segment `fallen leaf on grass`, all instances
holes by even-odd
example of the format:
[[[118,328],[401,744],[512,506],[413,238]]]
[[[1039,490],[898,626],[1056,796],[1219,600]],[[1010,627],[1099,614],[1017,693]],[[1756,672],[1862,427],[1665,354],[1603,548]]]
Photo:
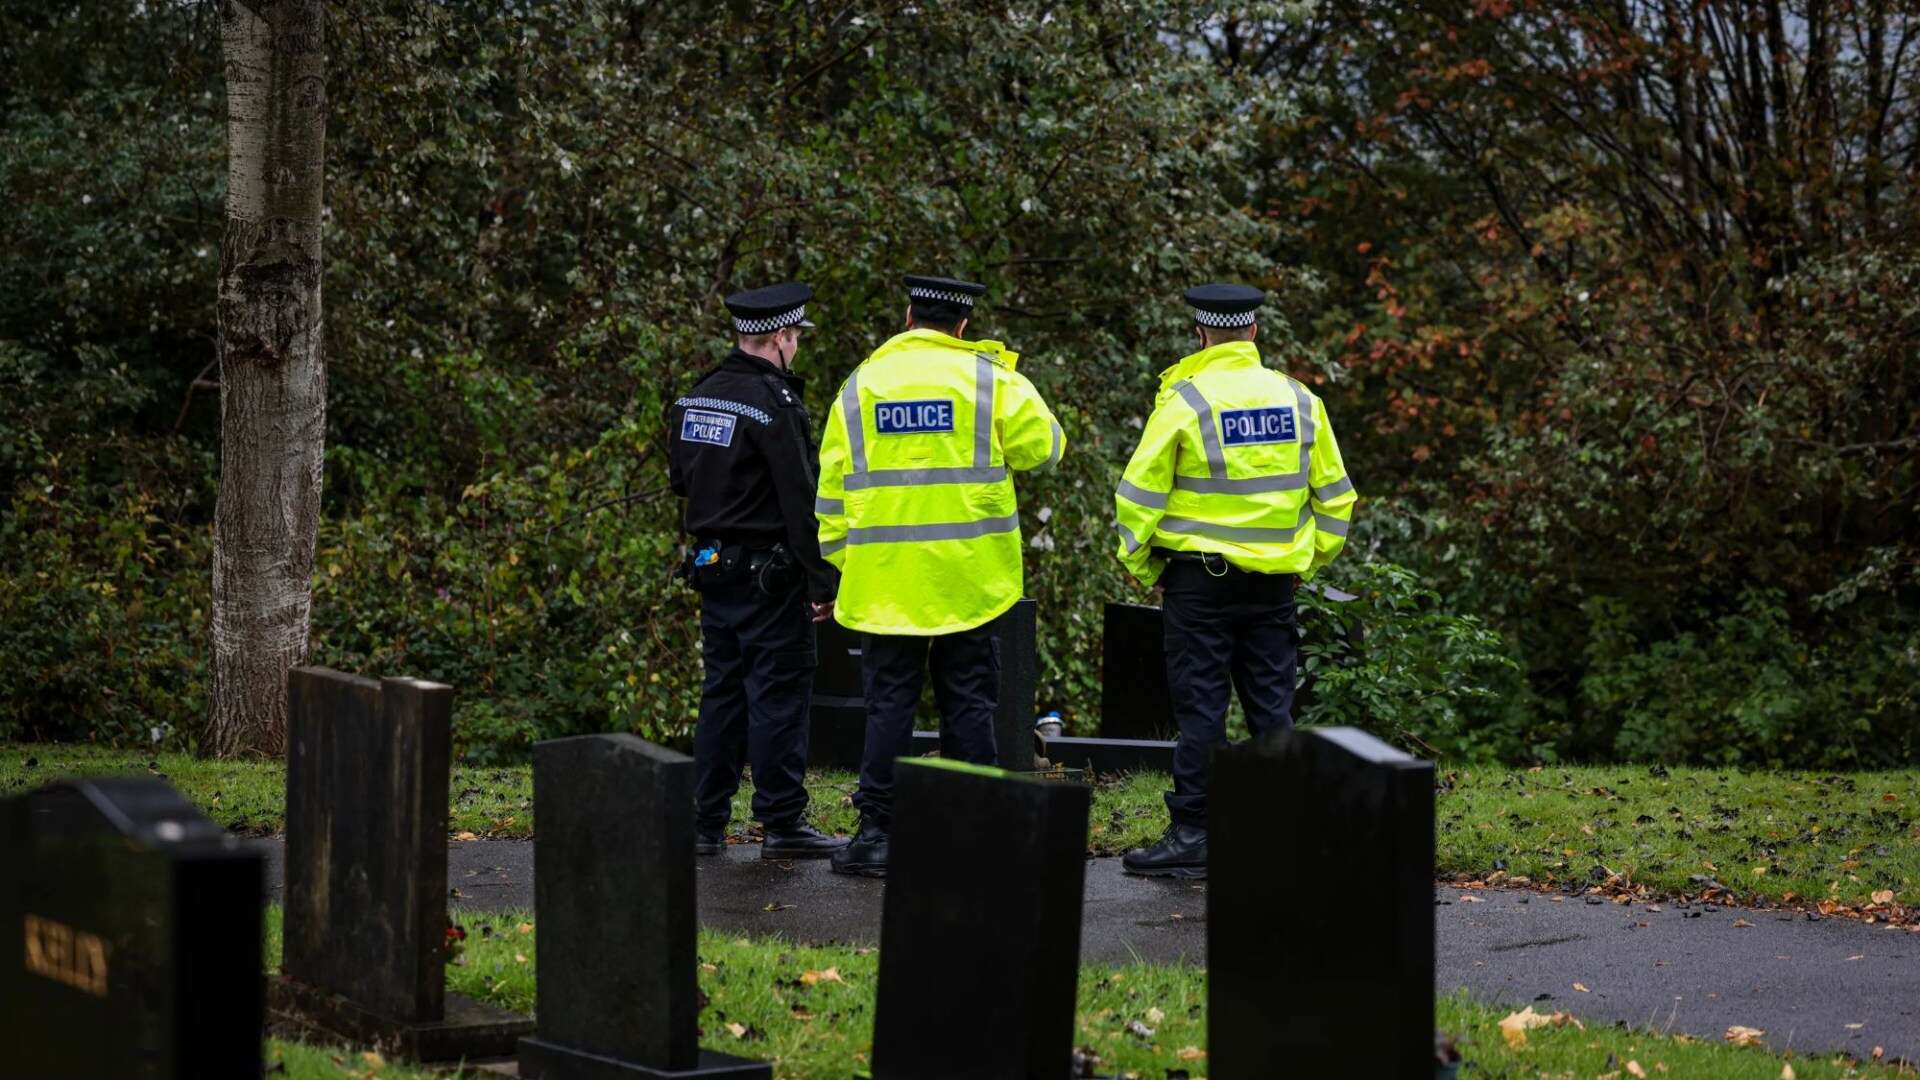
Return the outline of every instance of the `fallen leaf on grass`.
[[[1156,1026],[1163,1022],[1165,1015],[1163,1011],[1156,1007],[1150,1007],[1145,1014],[1145,1018],[1148,1023]]]
[[[1785,1063],[1783,1067],[1780,1080],[1796,1080],[1796,1075],[1790,1063]]]
[[[1189,1045],[1178,1051],[1177,1056],[1180,1060],[1190,1061],[1204,1059],[1207,1055],[1206,1051],[1201,1050],[1196,1046]]]
[[[1732,1025],[1727,1028],[1724,1036],[1725,1040],[1736,1046],[1747,1046],[1758,1045],[1762,1037],[1766,1034],[1765,1030],[1739,1025]]]
[[[810,970],[802,973],[800,980],[804,985],[812,986],[824,982],[845,982],[835,966],[827,969],[818,971]]]
[[[384,1067],[385,1063],[384,1059],[378,1052],[372,1051],[367,1051],[362,1054],[363,1061],[373,1068],[379,1068]]]
[[[1530,1005],[1509,1015],[1498,1023],[1503,1037],[1511,1049],[1523,1046],[1527,1041],[1526,1031],[1537,1027],[1565,1025],[1571,1020],[1569,1014],[1561,1012],[1542,1014],[1534,1011]]]
[[[701,963],[701,970],[707,973],[717,973],[718,968],[715,964],[705,962]]]
[[[750,1029],[745,1025],[737,1022],[733,1022],[726,1025],[727,1030],[737,1039],[745,1039]]]
[[[514,958],[517,963],[523,964],[528,962],[528,958],[522,953],[516,953]]]
[[[532,924],[527,922],[523,922],[516,927],[519,934],[526,935],[531,934],[534,928]]]
[[[1155,1029],[1149,1027],[1137,1020],[1128,1021],[1126,1029],[1132,1034],[1142,1039],[1151,1039],[1155,1033]]]
[[[1871,893],[1871,899],[1874,904],[1891,904],[1894,898],[1894,892],[1891,890],[1879,890]]]
[[[1634,1077],[1644,1080],[1647,1076],[1646,1070],[1635,1060],[1629,1060],[1625,1067],[1626,1071]]]

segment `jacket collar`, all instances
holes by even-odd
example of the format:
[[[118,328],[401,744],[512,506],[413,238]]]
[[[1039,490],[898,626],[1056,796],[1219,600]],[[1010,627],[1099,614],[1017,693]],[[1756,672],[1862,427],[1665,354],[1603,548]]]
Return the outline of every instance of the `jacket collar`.
[[[1218,344],[1183,358],[1165,370],[1161,376],[1161,388],[1163,392],[1179,382],[1192,377],[1202,371],[1217,368],[1263,367],[1258,349],[1252,341],[1231,341]]]
[[[882,344],[869,356],[870,360],[895,352],[927,348],[948,348],[983,356],[1012,371],[1020,355],[1006,348],[1002,342],[995,340],[981,340],[971,341],[955,337],[936,330],[917,328],[899,333]]]
[[[796,384],[804,383],[804,378],[781,368],[776,364],[764,358],[745,352],[736,345],[722,362],[722,367],[754,374],[773,374]]]

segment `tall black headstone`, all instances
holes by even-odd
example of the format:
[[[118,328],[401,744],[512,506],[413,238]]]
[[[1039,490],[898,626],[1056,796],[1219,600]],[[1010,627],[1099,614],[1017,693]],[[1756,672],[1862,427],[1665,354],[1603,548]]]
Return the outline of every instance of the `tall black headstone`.
[[[995,724],[996,764],[1014,772],[1034,769],[1034,730],[1038,675],[1037,603],[1029,599],[1022,599],[995,620],[1001,668],[1000,692]]]
[[[538,1032],[519,1042],[519,1075],[550,1080],[684,1077],[771,1080],[771,1067],[698,1047],[697,922],[693,845],[693,759],[624,733],[575,737],[542,742],[535,747],[535,818],[540,824],[535,853],[535,903],[540,936],[536,962]]]
[[[402,1056],[426,1061],[511,1054],[517,1038],[533,1030],[531,1020],[445,990],[451,687],[412,679],[371,680],[312,666],[289,672],[287,815],[283,978],[273,984],[274,1010],[290,1021],[341,1037],[380,1045]]]
[[[1100,735],[1105,739],[1168,740],[1177,736],[1166,672],[1162,609],[1134,604],[1107,603],[1103,623],[1103,660]]]
[[[862,635],[831,620],[817,625],[817,662],[811,702],[809,726],[809,766],[854,771],[860,769],[865,737],[866,713],[862,675]]]
[[[1090,788],[941,759],[900,763],[883,916],[872,1064],[875,1080],[995,1077],[1067,1076],[1072,1056]]]
[[[142,777],[70,781],[17,796],[0,805],[0,910],[0,1017],[9,1037],[0,1053],[0,1075],[27,1077],[259,1078],[262,1074],[262,964],[264,859],[257,846],[233,838],[159,778]]]
[[[1208,1024],[1210,1075],[1219,1080],[1295,1075],[1366,1075],[1427,1080],[1434,1072],[1433,767],[1353,728],[1309,728],[1216,753],[1209,797]]]

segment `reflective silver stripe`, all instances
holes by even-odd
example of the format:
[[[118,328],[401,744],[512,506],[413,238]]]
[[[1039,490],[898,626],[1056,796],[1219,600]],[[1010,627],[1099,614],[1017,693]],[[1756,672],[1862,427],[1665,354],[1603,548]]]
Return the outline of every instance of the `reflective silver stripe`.
[[[995,364],[984,355],[976,353],[976,392],[974,422],[975,431],[974,463],[976,468],[985,469],[991,464],[995,385]]]
[[[1315,487],[1312,491],[1312,497],[1317,500],[1327,501],[1353,491],[1354,487],[1350,477],[1343,477],[1342,479],[1324,487]]]
[[[1063,455],[1064,445],[1064,435],[1060,424],[1057,420],[1052,422],[1052,448],[1048,459],[1037,471],[1046,471],[1051,469],[1059,463]]]
[[[850,461],[849,473],[865,473],[867,465],[862,414],[857,381],[858,373],[858,368],[845,381],[841,394],[841,407],[848,440]]]
[[[1239,542],[1264,542],[1287,543],[1292,542],[1297,532],[1297,527],[1279,528],[1228,526],[1170,516],[1161,518],[1156,527],[1160,532],[1178,533]]]
[[[820,544],[820,551],[823,556],[831,554],[841,550],[846,546],[848,540],[844,537],[823,541]]]
[[[1139,550],[1143,545],[1124,524],[1116,520],[1113,524],[1113,528],[1119,535],[1127,554],[1131,554]]]
[[[824,497],[816,496],[815,510],[817,514],[832,515],[844,515],[844,499],[831,499]]]
[[[1020,525],[1017,512],[1001,518],[992,518],[966,522],[917,525],[866,526],[849,530],[846,539],[847,544],[897,543],[968,539],[1017,531]]]
[[[1140,505],[1157,509],[1165,509],[1169,497],[1168,493],[1156,492],[1142,488],[1123,478],[1120,483],[1116,493],[1121,497]]]
[[[1336,536],[1347,537],[1349,522],[1316,512],[1312,516],[1316,528]]]
[[[1174,487],[1179,490],[1203,494],[1251,494],[1297,490],[1308,486],[1306,475],[1299,473],[1292,473],[1233,479],[1218,479],[1194,477],[1176,474],[1174,480]]]
[[[986,468],[966,468],[890,469],[872,470],[843,477],[843,487],[848,491],[865,490],[870,488],[973,483],[986,484],[1007,480],[1008,472],[1004,466]]]
[[[1225,478],[1227,474],[1225,459],[1210,404],[1197,388],[1188,380],[1176,384],[1176,388],[1197,415],[1210,475],[1216,478]]]
[[[1315,430],[1313,418],[1312,400],[1304,385],[1295,380],[1290,380],[1294,389],[1298,407],[1299,431],[1301,458],[1301,470],[1303,474],[1307,472],[1308,451],[1314,441]]]

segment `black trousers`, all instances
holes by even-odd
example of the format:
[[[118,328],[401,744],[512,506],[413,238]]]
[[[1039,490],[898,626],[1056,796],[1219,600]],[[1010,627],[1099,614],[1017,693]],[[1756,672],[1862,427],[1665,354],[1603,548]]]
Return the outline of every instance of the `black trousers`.
[[[719,830],[727,824],[744,763],[751,762],[754,782],[752,815],[769,827],[798,823],[809,802],[804,783],[808,750],[809,712],[816,657],[814,629],[802,586],[797,582],[777,596],[767,596],[750,580],[705,588],[700,592],[704,684],[694,742],[696,815],[700,829]]]
[[[1237,691],[1254,737],[1291,728],[1297,649],[1294,575],[1251,573],[1227,567],[1223,576],[1213,576],[1224,564],[1213,559],[1213,572],[1197,561],[1171,560],[1162,577],[1165,654],[1178,739],[1174,754],[1174,790],[1165,799],[1174,823],[1206,827],[1207,792],[1213,751],[1227,743],[1226,720],[1230,692]]]
[[[929,670],[943,726],[943,753],[970,763],[992,765],[995,761],[994,718],[998,706],[1000,671],[998,640],[992,623],[968,630],[934,637],[863,634],[862,671],[868,723],[859,786],[853,801],[863,816],[884,828],[891,824],[895,761],[910,751],[915,711]]]

